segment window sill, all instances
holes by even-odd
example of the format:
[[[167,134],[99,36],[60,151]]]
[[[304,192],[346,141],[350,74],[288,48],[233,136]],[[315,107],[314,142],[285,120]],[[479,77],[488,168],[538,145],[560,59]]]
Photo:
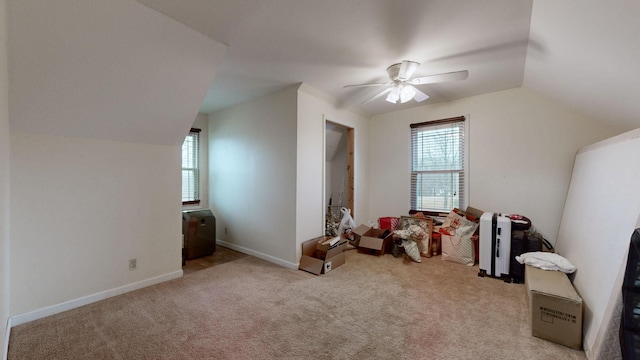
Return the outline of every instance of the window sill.
[[[411,215],[415,215],[417,213],[421,213],[425,215],[426,216],[434,216],[438,217],[438,216],[442,217],[442,216],[446,217],[448,214],[448,212],[426,211],[428,210],[409,210],[409,214]]]

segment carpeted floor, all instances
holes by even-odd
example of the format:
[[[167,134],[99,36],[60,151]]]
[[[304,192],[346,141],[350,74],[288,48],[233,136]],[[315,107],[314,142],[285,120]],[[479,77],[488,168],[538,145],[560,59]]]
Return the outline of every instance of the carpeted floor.
[[[523,284],[508,284],[495,279],[477,277],[478,268],[442,261],[440,256],[409,264],[389,255],[378,257],[361,254],[351,250],[344,265],[325,275],[317,276],[301,271],[289,270],[253,257],[246,257],[186,275],[180,278],[12,328],[8,359],[368,359],[585,359],[585,353],[530,336],[525,289]]]
[[[243,253],[224,247],[217,245],[215,251],[210,255],[188,260],[185,263],[182,267],[183,273],[185,275],[208,268],[213,266],[217,266],[224,263],[236,260],[243,257],[250,256]]]

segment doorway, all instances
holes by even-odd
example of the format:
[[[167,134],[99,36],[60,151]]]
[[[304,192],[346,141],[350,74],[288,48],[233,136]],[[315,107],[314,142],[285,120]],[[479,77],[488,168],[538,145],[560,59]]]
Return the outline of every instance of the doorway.
[[[342,217],[340,210],[343,206],[351,210],[351,216],[355,216],[354,207],[354,129],[331,121],[327,120],[325,124],[325,187],[324,191],[325,197],[325,229],[326,235],[335,236],[331,232],[336,222],[339,223]]]

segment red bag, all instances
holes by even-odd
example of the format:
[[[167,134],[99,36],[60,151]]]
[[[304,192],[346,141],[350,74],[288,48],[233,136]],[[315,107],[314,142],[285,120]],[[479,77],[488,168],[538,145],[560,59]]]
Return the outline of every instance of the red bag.
[[[508,215],[511,220],[511,224],[512,230],[528,230],[531,226],[532,224],[530,219],[524,216],[516,214],[511,214],[513,215]]]
[[[378,224],[380,229],[383,230],[388,230],[392,231],[396,230],[399,222],[399,218],[397,217],[380,217],[378,220]]]

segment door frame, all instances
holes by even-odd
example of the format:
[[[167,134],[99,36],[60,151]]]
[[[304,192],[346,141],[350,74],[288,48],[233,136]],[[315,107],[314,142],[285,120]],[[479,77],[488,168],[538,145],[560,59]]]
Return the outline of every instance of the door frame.
[[[355,218],[355,211],[354,207],[355,203],[355,184],[354,157],[355,147],[355,129],[352,127],[325,118],[323,131],[323,178],[322,185],[323,209],[322,228],[326,230],[325,224],[328,206],[326,199],[326,177],[327,171],[326,166],[327,162],[326,155],[326,141],[327,143],[326,133],[327,125],[337,126],[346,130],[347,146],[347,200],[346,207],[351,209],[351,216]]]

